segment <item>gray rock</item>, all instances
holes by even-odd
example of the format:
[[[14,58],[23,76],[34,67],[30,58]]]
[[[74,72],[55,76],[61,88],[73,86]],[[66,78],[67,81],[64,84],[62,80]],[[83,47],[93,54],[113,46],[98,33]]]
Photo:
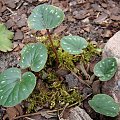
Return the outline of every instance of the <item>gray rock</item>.
[[[70,74],[69,74],[65,76],[66,80],[66,81],[68,84],[69,89],[71,89],[75,87],[78,87],[79,81],[74,75]]]
[[[60,118],[60,120],[94,120],[92,119],[91,119],[89,115],[87,114],[85,110],[80,108],[81,107],[76,106],[75,108],[71,108],[68,114],[69,115],[65,115],[68,117],[64,119],[65,118]]]
[[[106,44],[103,51],[103,57],[115,57],[119,59],[120,61],[120,31],[118,31],[114,36],[110,38],[108,42]]]
[[[108,42],[106,44],[103,51],[103,58],[110,57],[115,57],[117,61],[118,67],[118,69],[115,75],[112,79],[113,80],[106,81],[108,82],[103,82],[102,91],[102,92],[110,95],[114,98],[117,103],[120,103],[120,31],[118,31],[114,36],[110,38]],[[120,114],[117,119],[116,117],[116,120],[120,120]]]

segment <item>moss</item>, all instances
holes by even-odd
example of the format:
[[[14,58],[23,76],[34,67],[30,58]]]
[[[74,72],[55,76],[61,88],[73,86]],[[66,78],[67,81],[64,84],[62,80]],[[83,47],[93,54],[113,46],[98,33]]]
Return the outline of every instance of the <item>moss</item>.
[[[91,62],[90,61],[93,57],[98,55],[98,57],[101,53],[101,49],[97,48],[97,46],[92,44],[93,43],[88,43],[88,44],[87,48],[84,49],[82,54],[81,55],[81,61],[85,63]]]
[[[72,70],[75,66],[75,63],[78,62],[82,62],[88,64],[86,63],[90,62],[91,58],[97,55],[100,55],[101,52],[99,48],[91,43],[88,43],[87,49],[86,47],[83,51],[84,52],[79,55],[72,55],[67,52],[64,51],[60,46],[60,40],[61,38],[56,35],[53,35],[52,40],[53,38],[53,43],[55,47],[57,50],[58,57],[59,61],[59,67],[61,67],[68,68]],[[48,57],[47,66],[54,66],[55,60],[55,56],[52,50],[51,44],[48,41],[48,37],[46,36],[42,36],[44,37],[38,37],[37,39],[42,42],[47,44],[46,45],[46,46],[48,50],[48,55],[49,55]]]
[[[57,81],[54,82],[50,84],[46,83],[45,82],[45,87],[46,85],[47,89],[43,87],[43,83],[41,87],[39,87],[39,91],[37,87],[36,89],[27,100],[27,101],[29,104],[27,111],[28,113],[33,112],[37,112],[35,111],[37,106],[42,107],[46,107],[50,109],[55,109],[62,108],[68,103],[70,105],[74,103],[78,102],[80,103],[82,99],[82,96],[80,95],[78,90],[76,89],[68,90],[68,89],[63,82],[57,80]]]
[[[45,68],[40,73],[42,77],[42,81],[41,81],[40,85],[37,85],[36,88],[29,98],[27,100],[29,104],[28,109],[28,113],[35,111],[37,106],[44,107],[46,107],[50,109],[56,109],[64,107],[67,103],[70,105],[76,103],[76,102],[80,103],[82,99],[82,96],[80,95],[78,90],[76,89],[69,90],[67,85],[62,81],[59,80],[54,71],[48,71],[46,70],[50,67],[52,67],[53,69],[55,61],[55,56],[52,50],[51,45],[48,40],[47,36],[43,36],[45,37],[37,37],[38,40],[47,44],[45,44],[48,50],[48,60]],[[54,35],[53,38],[53,43],[55,47],[57,50],[59,62],[59,67],[62,67],[67,68],[73,70],[75,67],[76,62],[81,62],[86,63],[90,62],[91,58],[96,55],[99,55],[100,53],[97,49],[97,47],[90,43],[89,43],[87,48],[84,49],[82,54],[78,55],[71,55],[63,50],[62,49],[60,46],[60,39],[59,37]]]

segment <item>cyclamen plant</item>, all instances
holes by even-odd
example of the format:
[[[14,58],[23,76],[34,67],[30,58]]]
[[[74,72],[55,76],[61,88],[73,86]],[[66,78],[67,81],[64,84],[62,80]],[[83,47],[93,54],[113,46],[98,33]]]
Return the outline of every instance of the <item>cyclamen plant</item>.
[[[37,78],[36,77],[32,72],[28,72],[22,73],[22,69],[30,68],[32,70],[30,71],[38,72],[43,69],[46,63],[48,55],[47,50],[47,49],[43,43],[37,42],[39,43],[30,43],[25,46],[22,50],[21,53],[21,57],[19,65],[20,65],[20,69],[18,68],[13,67],[6,70],[0,74],[0,105],[6,106],[7,107],[14,106],[18,104],[23,100],[27,98],[32,92],[35,87]],[[44,4],[38,6],[33,9],[32,13],[29,17],[28,20],[28,24],[29,28],[36,30],[47,30],[48,38],[54,53],[56,57],[56,63],[58,67],[58,63],[59,64],[57,52],[53,44],[53,42],[49,30],[55,28],[60,25],[63,21],[65,16],[63,11],[60,9],[52,5],[48,5]],[[95,96],[94,96],[92,100],[89,101],[90,106],[97,112],[105,115],[113,117],[119,114],[119,105],[113,101],[115,100],[109,96],[104,94],[100,94]],[[115,58],[106,58],[95,65],[94,72],[95,75],[98,76],[101,81],[106,81],[111,79],[114,75],[117,69],[117,63]],[[86,48],[88,44],[86,40],[84,38],[77,36],[64,36],[60,42],[61,47],[67,52],[74,55],[78,54],[77,55],[82,53],[84,48]],[[99,106],[102,105],[101,107]]]

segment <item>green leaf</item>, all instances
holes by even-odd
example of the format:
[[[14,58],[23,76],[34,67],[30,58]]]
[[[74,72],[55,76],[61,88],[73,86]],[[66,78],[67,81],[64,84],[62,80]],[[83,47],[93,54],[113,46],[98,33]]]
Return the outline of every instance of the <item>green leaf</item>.
[[[0,74],[0,105],[7,106],[7,107],[10,106],[14,106],[21,102],[23,100],[27,98],[32,92],[36,84],[36,78],[33,73],[29,72],[27,72],[22,75],[21,76],[21,72],[20,69],[16,68],[10,68],[4,71],[4,72]]]
[[[29,16],[28,21],[28,26],[32,29],[38,30],[51,29],[56,27],[60,25],[64,19],[64,15],[63,11],[59,8],[52,5],[42,4],[44,5],[40,5],[34,8],[31,15]]]
[[[24,47],[21,52],[21,54],[20,67],[23,69],[30,67],[32,71],[38,72],[42,69],[43,69],[45,64],[47,60],[47,50],[45,46],[43,45],[45,44],[39,43],[35,43],[33,44],[29,44]]]
[[[64,37],[63,37],[60,44],[61,44],[61,46],[65,51],[70,53],[71,54],[79,54],[83,52],[83,50],[82,49],[87,47],[88,43],[87,42],[84,38],[77,36],[66,36]]]
[[[116,59],[111,57],[112,58],[107,58],[102,60],[95,65],[94,70],[94,74],[99,77],[100,80],[103,81],[107,81],[111,79],[114,75],[117,69],[117,64]]]
[[[7,29],[5,25],[4,24],[0,24],[0,51],[7,52],[7,51],[11,51],[12,49],[12,44],[11,40],[13,37],[13,32],[12,32],[8,30]]]
[[[118,115],[120,110],[119,105],[120,104],[115,103],[114,99],[108,95],[104,94],[99,94],[95,95],[92,99],[93,100],[89,100],[89,102],[88,102],[91,107],[97,112],[104,115],[114,117]]]

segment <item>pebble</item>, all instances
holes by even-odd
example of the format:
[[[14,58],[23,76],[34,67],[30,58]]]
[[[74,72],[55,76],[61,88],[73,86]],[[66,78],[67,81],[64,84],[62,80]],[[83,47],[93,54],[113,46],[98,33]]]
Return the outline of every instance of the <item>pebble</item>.
[[[17,24],[19,28],[26,26],[27,22],[26,24],[27,18],[27,17],[24,13],[23,15],[22,13],[21,18],[22,19],[18,20]]]
[[[15,23],[10,19],[6,22],[7,29],[8,28],[9,28],[13,27]]]
[[[21,40],[25,37],[24,36],[22,31],[18,29],[15,34],[14,39],[15,40]]]
[[[12,8],[12,9],[16,7],[15,1],[13,0],[4,0],[5,4],[10,8]]]
[[[87,25],[90,21],[89,18],[86,18],[82,20],[83,23],[87,23]]]
[[[73,1],[69,3],[69,6],[74,6],[78,3],[75,1]]]

